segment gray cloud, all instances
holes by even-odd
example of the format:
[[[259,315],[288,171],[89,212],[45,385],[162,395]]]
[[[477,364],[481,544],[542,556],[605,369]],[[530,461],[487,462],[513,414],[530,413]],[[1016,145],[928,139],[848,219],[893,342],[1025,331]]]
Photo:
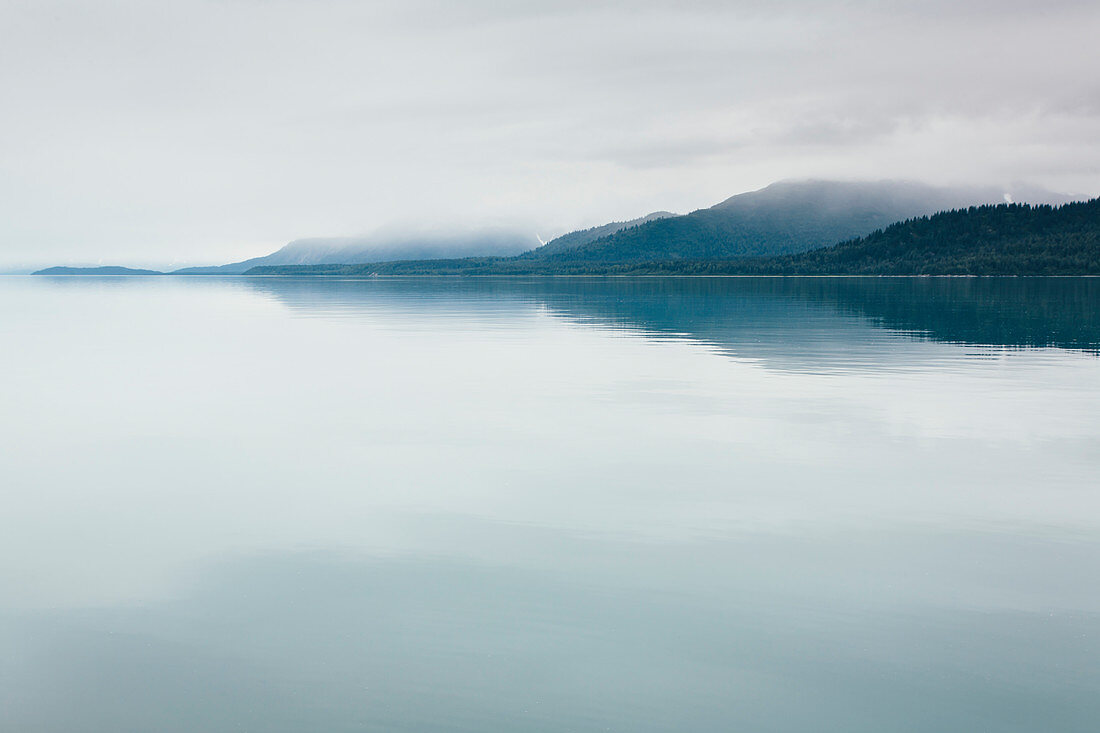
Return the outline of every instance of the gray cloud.
[[[296,237],[363,232],[420,221],[524,224],[544,234],[661,209],[689,210],[783,177],[908,178],[954,183],[1028,180],[1058,190],[1100,194],[1100,74],[1093,55],[1100,8],[1087,2],[901,2],[781,0],[777,2],[534,2],[410,0],[405,2],[277,1],[0,0],[0,99],[0,265],[110,260],[149,264],[219,262],[263,254]]]

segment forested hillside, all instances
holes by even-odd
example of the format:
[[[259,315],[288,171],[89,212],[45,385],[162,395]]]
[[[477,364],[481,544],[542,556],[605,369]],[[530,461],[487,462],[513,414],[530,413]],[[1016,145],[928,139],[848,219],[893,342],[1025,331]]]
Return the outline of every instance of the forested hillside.
[[[408,275],[459,274],[465,275],[592,274],[771,275],[1075,275],[1100,274],[1100,199],[1060,206],[1013,204],[974,207],[901,221],[864,237],[804,253],[774,257],[744,258],[671,259],[645,262],[596,262],[524,257],[410,261],[346,266],[256,268],[248,274]]]
[[[1009,204],[975,207],[904,221],[865,237],[807,253],[735,264],[729,271],[766,274],[838,274],[905,275],[961,274],[974,275],[1067,275],[1100,274],[1100,199],[1054,207],[1043,205]]]
[[[1001,202],[1004,193],[997,189],[947,188],[902,181],[855,182],[832,181],[784,181],[756,191],[736,195],[716,205],[684,215],[643,222],[585,240],[553,242],[521,257],[533,259],[550,259],[560,263],[594,262],[617,263],[712,259],[790,254],[811,250],[867,234],[901,220],[967,206]]]

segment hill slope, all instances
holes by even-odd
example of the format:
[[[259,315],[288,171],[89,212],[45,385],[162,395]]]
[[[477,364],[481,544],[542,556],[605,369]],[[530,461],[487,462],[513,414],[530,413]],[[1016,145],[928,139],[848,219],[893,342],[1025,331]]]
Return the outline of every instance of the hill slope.
[[[949,275],[1069,275],[1100,274],[1100,199],[1059,206],[1014,204],[974,207],[901,222],[865,237],[826,248],[796,255],[747,262],[729,269],[740,272],[770,274]]]
[[[538,246],[539,242],[534,235],[505,230],[483,230],[479,231],[453,231],[413,233],[359,237],[314,238],[295,240],[269,255],[220,266],[183,268],[172,273],[181,275],[212,274],[230,275],[243,273],[255,267],[338,264],[358,264],[400,260],[448,258],[479,256],[514,256]]]
[[[800,254],[753,258],[670,259],[647,262],[606,262],[562,261],[555,258],[481,258],[396,262],[354,266],[335,265],[313,268],[257,268],[248,274],[399,275],[459,274],[464,275],[593,274],[775,275],[1100,275],[1100,199],[1060,206],[1012,204],[986,205],[903,221],[861,238]]]
[[[531,259],[578,267],[580,263],[622,263],[750,257],[801,252],[860,236],[904,219],[977,204],[1001,202],[1006,192],[997,188],[944,188],[909,182],[786,181],[732,197],[712,207],[681,216],[659,211],[628,222],[616,222],[563,235],[536,249],[535,236],[502,230],[473,232],[444,231],[351,238],[323,238],[296,240],[270,255],[219,267],[178,269],[175,274],[241,274],[255,267],[325,265],[329,266],[402,261],[442,260],[474,257]],[[1011,191],[1016,198],[1057,204],[1069,199],[1041,190]]]
[[[796,253],[822,247],[869,233],[898,221],[950,209],[1004,201],[1004,190],[987,188],[943,188],[908,182],[787,181],[774,184],[760,190],[738,195],[711,207],[685,215],[645,222],[567,249],[548,245],[524,256],[563,262],[593,262],[616,263],[763,256]],[[1069,199],[1048,192],[1032,191],[1020,195],[1046,203],[1062,203]]]
[[[540,256],[546,256],[578,248],[602,238],[632,227],[661,219],[676,217],[678,215],[661,210],[633,220],[622,222],[615,222],[583,230],[574,231],[553,239],[536,250]]]

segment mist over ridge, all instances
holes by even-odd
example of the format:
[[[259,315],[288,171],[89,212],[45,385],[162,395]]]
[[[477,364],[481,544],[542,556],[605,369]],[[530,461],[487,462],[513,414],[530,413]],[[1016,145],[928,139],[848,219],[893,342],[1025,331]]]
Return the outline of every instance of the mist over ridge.
[[[568,261],[638,261],[672,259],[699,259],[786,255],[828,246],[843,240],[864,235],[899,221],[958,208],[1009,201],[1054,204],[1072,202],[1072,197],[1021,184],[1007,189],[992,187],[942,187],[911,181],[860,181],[790,180],[777,182],[759,190],[734,195],[713,206],[684,215],[648,221],[565,250],[548,245],[532,254]]]
[[[0,118],[5,164],[1,171],[0,268],[119,264],[156,269],[231,263],[270,254],[295,238],[358,235],[390,222],[515,221],[545,237],[665,210],[684,213],[775,181],[795,178],[908,179],[959,185],[1024,180],[1090,197],[1100,195],[1099,72],[1094,50],[1100,5],[1074,0],[1042,2],[825,2],[748,0],[628,3],[617,0],[441,3],[436,0],[356,2],[85,2],[6,2],[0,38],[7,63],[0,64],[0,90],[13,113]]]
[[[517,225],[476,226],[464,223],[447,226],[421,224],[389,226],[363,236],[309,237],[296,239],[270,254],[237,262],[169,270],[178,275],[239,275],[258,269],[364,265],[409,262],[458,261],[474,258],[493,260],[528,259],[548,263],[612,263],[692,259],[696,260],[782,256],[826,247],[911,218],[974,206],[1009,202],[1058,205],[1079,199],[1031,185],[947,187],[912,181],[856,181],[811,179],[778,181],[762,189],[732,195],[707,208],[680,215],[663,210],[635,218],[572,231],[544,242],[533,229]],[[97,268],[66,267],[69,275],[103,273]]]
[[[275,252],[265,256],[214,267],[193,267],[175,271],[176,274],[239,274],[258,266],[340,264],[359,264],[408,259],[436,259],[478,256],[505,257],[516,255],[539,246],[540,242],[535,233],[503,228],[461,230],[433,229],[419,232],[389,230],[370,235],[341,237],[312,237],[293,240]]]
[[[713,206],[683,215],[660,211],[633,219],[570,232],[544,243],[534,234],[515,230],[426,230],[419,234],[399,230],[363,237],[311,238],[296,240],[267,256],[213,268],[188,268],[179,274],[242,274],[254,267],[277,266],[366,264],[397,261],[521,256],[543,259],[621,261],[665,258],[670,247],[677,248],[677,255],[697,258],[788,254],[831,245],[844,239],[860,236],[901,220],[951,209],[1007,201],[1056,204],[1071,201],[1074,197],[1022,184],[1007,187],[942,187],[910,181],[863,181],[789,180],[726,198]]]

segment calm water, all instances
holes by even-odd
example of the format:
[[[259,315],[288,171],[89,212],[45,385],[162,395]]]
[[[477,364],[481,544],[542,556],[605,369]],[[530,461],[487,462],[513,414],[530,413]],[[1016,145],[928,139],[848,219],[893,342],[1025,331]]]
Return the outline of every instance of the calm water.
[[[0,281],[0,729],[14,733],[164,731],[937,731],[1096,731],[1100,708],[1100,280],[321,280],[9,277]]]

